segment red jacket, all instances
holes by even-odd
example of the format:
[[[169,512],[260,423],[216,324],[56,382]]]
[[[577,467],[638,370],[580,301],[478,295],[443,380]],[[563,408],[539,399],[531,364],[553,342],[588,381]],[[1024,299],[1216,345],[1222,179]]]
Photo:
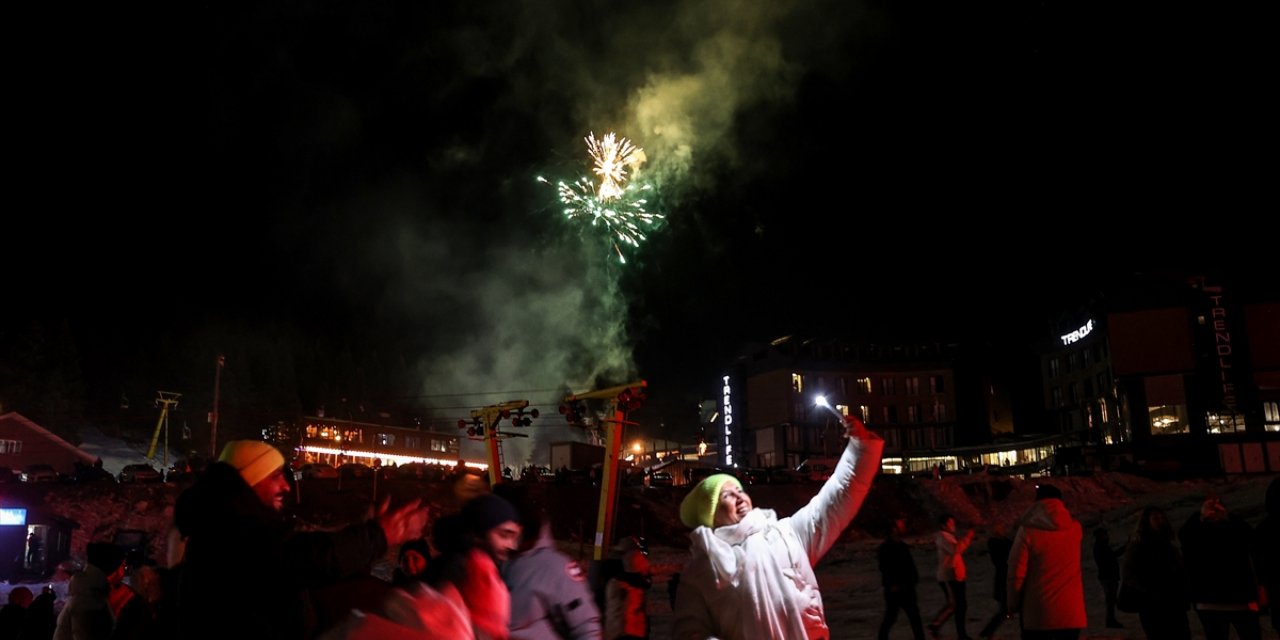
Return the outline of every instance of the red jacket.
[[[1081,551],[1083,535],[1081,523],[1073,519],[1060,499],[1045,499],[1037,501],[1023,516],[1009,556],[1007,582],[1009,611],[1021,611],[1023,628],[1030,630],[1081,629],[1087,627],[1082,576]]]

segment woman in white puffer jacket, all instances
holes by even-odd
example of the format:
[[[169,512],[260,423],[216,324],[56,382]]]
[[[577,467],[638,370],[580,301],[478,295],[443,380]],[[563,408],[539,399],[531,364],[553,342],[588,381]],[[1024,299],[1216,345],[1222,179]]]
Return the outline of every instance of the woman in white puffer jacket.
[[[681,503],[681,521],[692,528],[691,557],[685,565],[675,607],[674,637],[678,640],[746,640],[785,638],[789,640],[828,640],[830,636],[813,567],[832,546],[856,514],[866,496],[880,464],[884,441],[870,432],[856,417],[845,417],[850,440],[833,473],[813,499],[789,518],[778,519],[773,509],[756,509],[736,478],[722,474],[705,478]]]

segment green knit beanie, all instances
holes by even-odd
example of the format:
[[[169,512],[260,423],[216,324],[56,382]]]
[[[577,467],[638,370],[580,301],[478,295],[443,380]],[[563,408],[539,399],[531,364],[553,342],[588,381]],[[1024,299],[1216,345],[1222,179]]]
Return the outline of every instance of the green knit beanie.
[[[713,527],[716,510],[722,488],[726,483],[730,483],[741,488],[741,484],[737,478],[728,474],[716,474],[703,479],[683,500],[680,509],[680,518],[682,523],[692,529],[701,526]]]

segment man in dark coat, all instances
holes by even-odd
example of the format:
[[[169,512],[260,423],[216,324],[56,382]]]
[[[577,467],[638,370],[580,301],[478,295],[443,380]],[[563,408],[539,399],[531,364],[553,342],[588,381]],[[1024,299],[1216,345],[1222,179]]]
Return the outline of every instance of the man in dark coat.
[[[906,532],[906,518],[897,518],[885,540],[879,547],[877,556],[882,579],[886,609],[884,617],[878,633],[879,640],[887,640],[891,629],[896,621],[899,609],[905,613],[912,630],[914,640],[924,640],[924,632],[918,604],[916,588],[919,576],[910,548],[900,537]]]
[[[1115,550],[1111,545],[1108,529],[1104,527],[1098,527],[1094,531],[1093,555],[1098,573],[1098,579],[1103,587],[1104,599],[1106,611],[1106,627],[1111,628],[1124,628],[1115,616],[1116,602],[1120,581],[1120,573],[1119,558],[1124,552],[1124,545]]]
[[[1256,529],[1257,569],[1260,581],[1264,587],[1269,601],[1271,624],[1274,630],[1280,631],[1280,623],[1278,613],[1280,609],[1280,574],[1280,549],[1276,543],[1280,538],[1280,476],[1269,482],[1265,502],[1267,515],[1258,525]]]
[[[1258,597],[1259,593],[1253,555],[1254,533],[1249,524],[1237,515],[1230,514],[1217,496],[1209,495],[1202,504],[1199,512],[1192,515],[1178,533],[1190,583],[1192,605],[1203,627],[1207,640],[1227,640],[1231,626],[1242,640],[1257,640],[1261,638]]]
[[[994,569],[993,588],[993,596],[998,606],[996,610],[980,632],[979,637],[983,640],[989,640],[1004,621],[1009,617],[1006,585],[1008,572],[1008,561],[1012,546],[1012,541],[1007,534],[1007,528],[1002,524],[997,524],[993,528],[987,542],[989,555]]]
[[[177,592],[180,637],[194,639],[299,639],[308,636],[305,590],[368,572],[373,562],[393,546],[420,535],[427,515],[417,500],[392,511],[384,500],[376,518],[336,531],[297,532],[281,514],[289,489],[283,457],[274,447],[259,441],[234,441],[227,444],[218,462],[211,464],[200,479],[180,495],[175,510],[175,524],[187,540]]]

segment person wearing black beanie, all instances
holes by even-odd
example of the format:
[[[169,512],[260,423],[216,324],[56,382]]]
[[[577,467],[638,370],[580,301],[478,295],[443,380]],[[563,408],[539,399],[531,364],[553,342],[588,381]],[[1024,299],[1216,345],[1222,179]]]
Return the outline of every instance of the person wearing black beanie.
[[[426,577],[427,585],[442,592],[451,587],[457,590],[470,614],[473,631],[478,639],[508,639],[511,608],[511,596],[499,573],[498,564],[506,562],[521,541],[522,531],[519,513],[509,501],[488,492],[465,501],[459,513],[438,520],[433,530],[433,544],[442,554],[430,563]]]

